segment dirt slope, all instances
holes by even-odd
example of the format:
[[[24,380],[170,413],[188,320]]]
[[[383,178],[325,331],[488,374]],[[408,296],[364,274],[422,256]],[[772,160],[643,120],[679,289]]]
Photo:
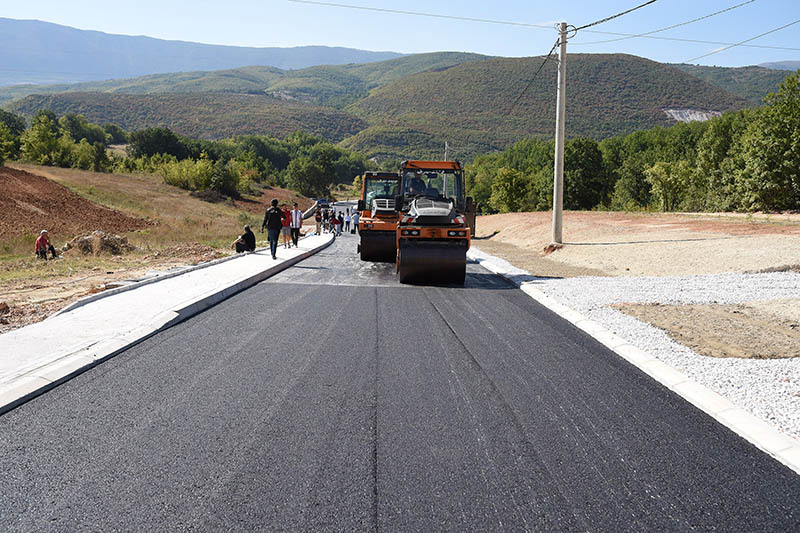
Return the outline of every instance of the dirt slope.
[[[107,232],[118,233],[144,228],[152,223],[144,219],[130,216],[115,210],[95,204],[77,195],[65,187],[46,178],[23,171],[0,166],[0,236],[4,237],[28,234],[36,234],[42,229],[47,229],[61,239],[78,233],[100,229]]]

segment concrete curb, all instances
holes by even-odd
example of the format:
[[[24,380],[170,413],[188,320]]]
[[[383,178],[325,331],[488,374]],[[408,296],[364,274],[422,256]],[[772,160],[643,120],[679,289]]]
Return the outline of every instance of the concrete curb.
[[[773,426],[750,413],[736,406],[726,398],[706,387],[690,379],[684,374],[629,343],[596,322],[589,319],[534,287],[532,282],[519,280],[520,271],[511,265],[506,269],[501,266],[505,262],[481,251],[479,256],[471,249],[467,254],[469,259],[475,261],[485,268],[509,280],[537,302],[582,330],[615,353],[737,434],[800,475],[800,442],[780,432]]]
[[[233,295],[257,284],[330,246],[336,239],[332,234],[326,242],[297,256],[283,261],[254,275],[249,276],[225,287],[218,287],[200,297],[180,303],[177,308],[164,311],[142,326],[121,336],[107,338],[91,345],[82,347],[32,371],[0,390],[0,415],[5,413],[75,377],[162,331],[190,318],[210,308]],[[142,281],[119,289],[131,290],[145,285],[243,256],[238,255],[224,258],[167,275]],[[125,291],[113,292],[101,293],[106,297]],[[97,298],[81,303],[84,306]]]

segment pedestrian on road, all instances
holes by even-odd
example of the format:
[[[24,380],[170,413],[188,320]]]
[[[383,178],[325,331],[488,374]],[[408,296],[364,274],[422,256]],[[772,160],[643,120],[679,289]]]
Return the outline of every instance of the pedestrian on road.
[[[276,259],[279,236],[283,225],[283,220],[285,216],[283,212],[278,206],[278,200],[274,198],[271,202],[271,207],[267,209],[265,215],[261,230],[263,232],[265,227],[267,228],[272,258]]]
[[[232,243],[231,248],[235,248],[236,253],[251,252],[255,251],[256,247],[256,238],[249,225],[244,225],[244,232],[237,240]]]
[[[331,226],[331,231],[338,236],[339,235],[341,234],[340,227],[341,229],[341,223],[339,219],[337,217],[335,211],[331,216],[330,222]]]
[[[356,210],[353,215],[352,217],[352,221],[353,225],[351,232],[352,234],[356,234],[358,230],[358,222],[360,217],[360,213]]]
[[[315,217],[315,235],[320,235],[321,233],[321,226],[323,218],[322,215],[322,210],[318,207],[315,212],[314,219]]]
[[[294,245],[296,248],[298,245],[300,231],[303,221],[303,213],[298,207],[298,205],[295,201],[293,204],[293,208],[290,213],[290,228],[291,238]]]
[[[54,260],[57,256],[56,250],[49,240],[49,235],[48,231],[43,229],[40,233],[39,237],[35,240],[35,253],[38,258],[45,260],[47,259],[47,252],[50,251]]]
[[[290,229],[291,214],[286,204],[281,204],[281,208],[284,215],[282,222],[281,232],[284,248],[291,248],[291,227]]]
[[[349,232],[350,231],[351,217],[349,208],[348,208],[345,215],[344,220],[344,230]]]

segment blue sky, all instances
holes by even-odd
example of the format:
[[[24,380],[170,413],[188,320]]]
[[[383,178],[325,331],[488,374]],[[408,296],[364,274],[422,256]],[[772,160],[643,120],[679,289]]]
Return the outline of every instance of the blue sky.
[[[411,53],[450,50],[505,56],[532,56],[547,53],[556,38],[555,29],[522,27],[305,4],[282,0],[140,0],[133,2],[31,0],[5,5],[0,13],[7,18],[42,20],[74,27],[128,35],[145,35],[157,38],[217,44],[264,47],[276,46],[323,45]],[[336,3],[370,7],[550,26],[561,20],[579,26],[630,8],[645,0],[564,0],[560,1],[522,0],[503,1],[331,0]],[[756,0],[746,5],[705,20],[654,35],[675,38],[735,43],[800,19],[800,0]],[[598,43],[616,37],[584,30],[570,40],[569,53],[630,53],[663,62],[683,62],[722,47],[718,44],[692,43],[644,38]],[[659,0],[633,13],[589,29],[597,31],[639,34],[690,20],[741,3],[745,0]],[[800,28],[798,24],[753,41],[748,44],[794,48],[798,50],[736,47],[693,62],[706,65],[738,66],[785,60],[800,60]]]

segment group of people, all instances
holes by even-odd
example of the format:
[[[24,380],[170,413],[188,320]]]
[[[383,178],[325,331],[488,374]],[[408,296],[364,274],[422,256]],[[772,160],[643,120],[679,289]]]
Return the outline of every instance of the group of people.
[[[311,210],[304,213],[299,209],[297,203],[293,203],[293,207],[290,211],[285,204],[278,206],[278,199],[273,199],[270,206],[266,211],[261,229],[262,233],[267,230],[271,254],[273,259],[277,258],[278,241],[282,236],[284,248],[297,247],[304,218],[309,214]],[[340,235],[345,231],[355,234],[358,228],[359,212],[353,209],[352,216],[349,207],[345,212],[313,206],[317,234],[329,232]],[[249,225],[245,225],[243,234],[230,245],[237,253],[250,252],[256,250],[256,237]]]
[[[338,214],[335,210],[317,208],[315,213],[316,231],[317,234],[331,232],[341,236],[342,231],[346,231],[353,234],[357,233],[359,214],[357,210],[353,210],[352,216],[349,207],[345,212],[339,211]]]

